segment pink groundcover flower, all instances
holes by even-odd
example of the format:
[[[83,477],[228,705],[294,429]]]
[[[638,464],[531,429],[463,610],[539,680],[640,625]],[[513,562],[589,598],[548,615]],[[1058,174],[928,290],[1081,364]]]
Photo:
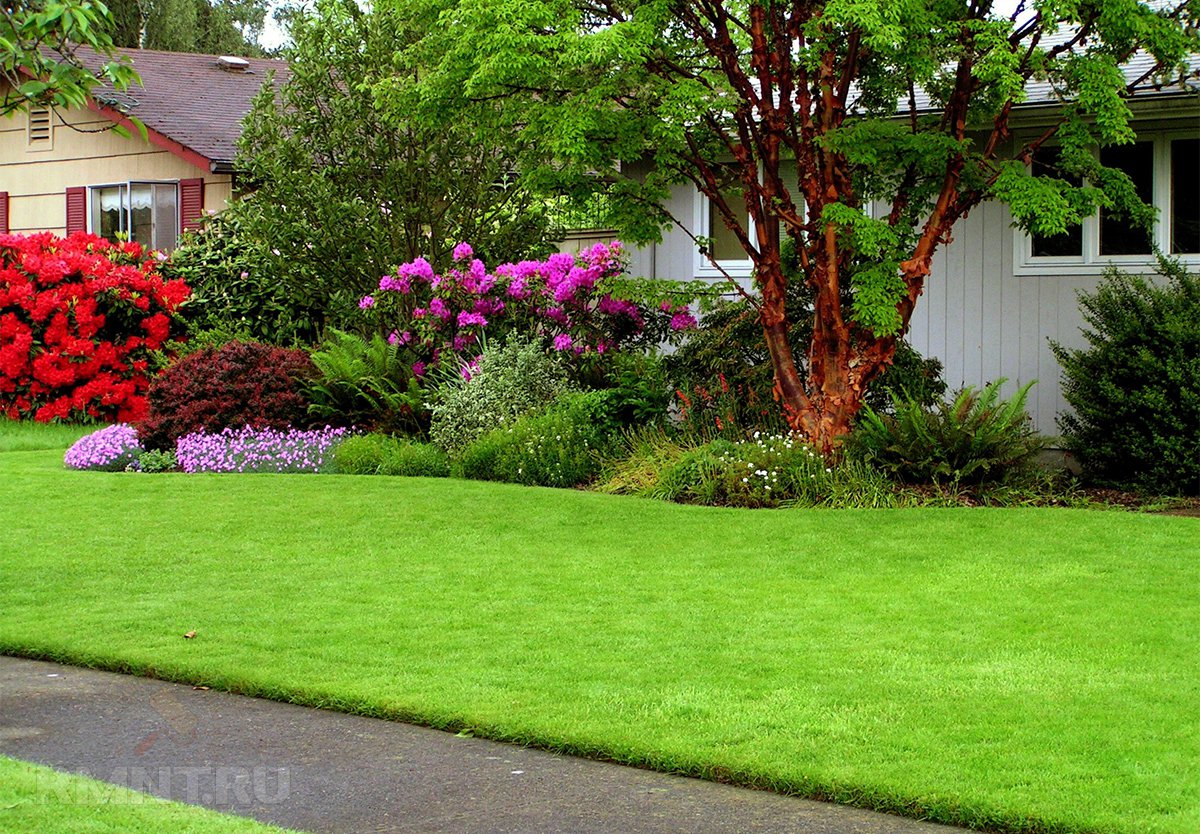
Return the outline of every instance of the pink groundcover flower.
[[[332,448],[349,433],[345,428],[326,427],[313,430],[289,429],[257,429],[247,426],[240,429],[228,428],[218,433],[192,433],[179,438],[176,445],[176,456],[180,469],[188,473],[203,472],[226,473],[241,472],[308,473],[320,472],[330,460]]]

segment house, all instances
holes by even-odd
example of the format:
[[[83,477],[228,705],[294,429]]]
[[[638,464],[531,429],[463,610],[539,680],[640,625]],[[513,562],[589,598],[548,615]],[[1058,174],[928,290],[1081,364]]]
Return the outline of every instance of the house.
[[[985,202],[955,226],[952,244],[940,248],[906,338],[921,354],[941,360],[948,387],[980,386],[1004,376],[1007,393],[1034,379],[1027,406],[1039,432],[1057,435],[1056,416],[1068,408],[1060,384],[1060,369],[1049,344],[1052,340],[1071,348],[1084,346],[1078,292],[1094,290],[1109,263],[1138,274],[1154,274],[1154,247],[1200,270],[1200,96],[1195,87],[1172,87],[1142,92],[1131,102],[1137,143],[1101,151],[1103,164],[1127,171],[1146,201],[1159,210],[1152,241],[1117,219],[1096,215],[1067,235],[1035,240],[1013,226],[1006,205]],[[749,284],[751,265],[735,238],[711,212],[706,198],[690,185],[676,185],[666,208],[687,228],[668,228],[661,243],[634,251],[632,272],[649,277],[721,280],[720,273],[696,247],[694,237],[712,237],[715,257],[729,274]],[[1015,136],[1039,134],[1057,105],[1049,88],[1034,84],[1013,119]],[[603,235],[598,229],[579,233],[567,246],[586,245]],[[1134,60],[1125,69],[1134,78],[1146,68]]]
[[[121,93],[107,86],[97,87],[87,108],[35,109],[0,120],[0,232],[23,233],[50,231],[61,235],[84,229],[111,238],[121,233],[150,247],[172,250],[180,231],[194,228],[202,214],[222,210],[238,190],[233,164],[242,120],[271,70],[280,82],[287,76],[286,62],[143,50],[118,50],[130,58],[143,83]],[[131,115],[145,125],[145,136],[128,120]],[[124,125],[131,135],[123,136],[110,128]],[[85,61],[101,59],[81,53]]]

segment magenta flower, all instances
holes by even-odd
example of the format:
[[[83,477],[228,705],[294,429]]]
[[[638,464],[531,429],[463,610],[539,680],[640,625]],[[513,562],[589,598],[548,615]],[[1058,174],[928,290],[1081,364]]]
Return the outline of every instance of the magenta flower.
[[[426,365],[423,361],[418,361],[413,363],[412,368],[413,374],[418,378],[422,378],[426,372]]]
[[[472,258],[474,253],[473,249],[468,243],[462,242],[453,249],[453,259],[456,261],[464,261]]]
[[[572,337],[568,334],[563,333],[556,336],[553,341],[553,346],[556,351],[563,351],[571,349],[573,346],[573,342]]]
[[[361,298],[359,304],[360,309],[368,309],[374,307],[375,303],[374,297],[370,295],[367,295]]]
[[[687,312],[678,312],[672,316],[669,326],[672,331],[690,330],[695,329],[698,325],[696,318],[691,314]]]
[[[482,327],[487,325],[487,320],[482,314],[473,312],[462,311],[458,313],[457,321],[458,327],[478,326]]]
[[[429,308],[429,312],[434,315],[444,320],[449,320],[453,315],[442,298],[435,297],[430,301]]]

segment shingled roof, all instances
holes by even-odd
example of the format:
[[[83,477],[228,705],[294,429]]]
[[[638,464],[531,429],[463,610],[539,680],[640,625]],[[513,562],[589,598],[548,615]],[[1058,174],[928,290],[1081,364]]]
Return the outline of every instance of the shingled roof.
[[[154,142],[157,133],[207,161],[209,171],[230,170],[236,156],[236,143],[241,131],[241,122],[250,109],[252,100],[273,70],[276,87],[288,79],[288,64],[283,60],[246,58],[246,68],[239,70],[224,69],[218,62],[220,56],[148,50],[123,49],[118,52],[129,57],[143,84],[120,92],[107,85],[96,87],[92,94],[98,110],[112,117],[133,116],[147,127]],[[104,60],[94,53],[84,54],[81,49],[80,57],[98,67]]]

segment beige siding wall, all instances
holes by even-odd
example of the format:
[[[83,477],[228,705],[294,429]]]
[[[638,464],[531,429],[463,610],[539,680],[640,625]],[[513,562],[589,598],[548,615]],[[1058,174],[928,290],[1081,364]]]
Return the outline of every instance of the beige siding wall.
[[[123,137],[110,130],[111,122],[100,115],[87,110],[72,110],[55,113],[51,142],[40,147],[29,142],[27,115],[19,113],[9,118],[0,118],[0,192],[9,192],[9,229],[15,233],[49,230],[61,234],[65,227],[65,191],[68,187],[109,184],[135,180],[171,181],[200,177],[205,180],[205,211],[220,211],[231,197],[231,179],[229,174],[213,174],[145,141],[138,135]]]

